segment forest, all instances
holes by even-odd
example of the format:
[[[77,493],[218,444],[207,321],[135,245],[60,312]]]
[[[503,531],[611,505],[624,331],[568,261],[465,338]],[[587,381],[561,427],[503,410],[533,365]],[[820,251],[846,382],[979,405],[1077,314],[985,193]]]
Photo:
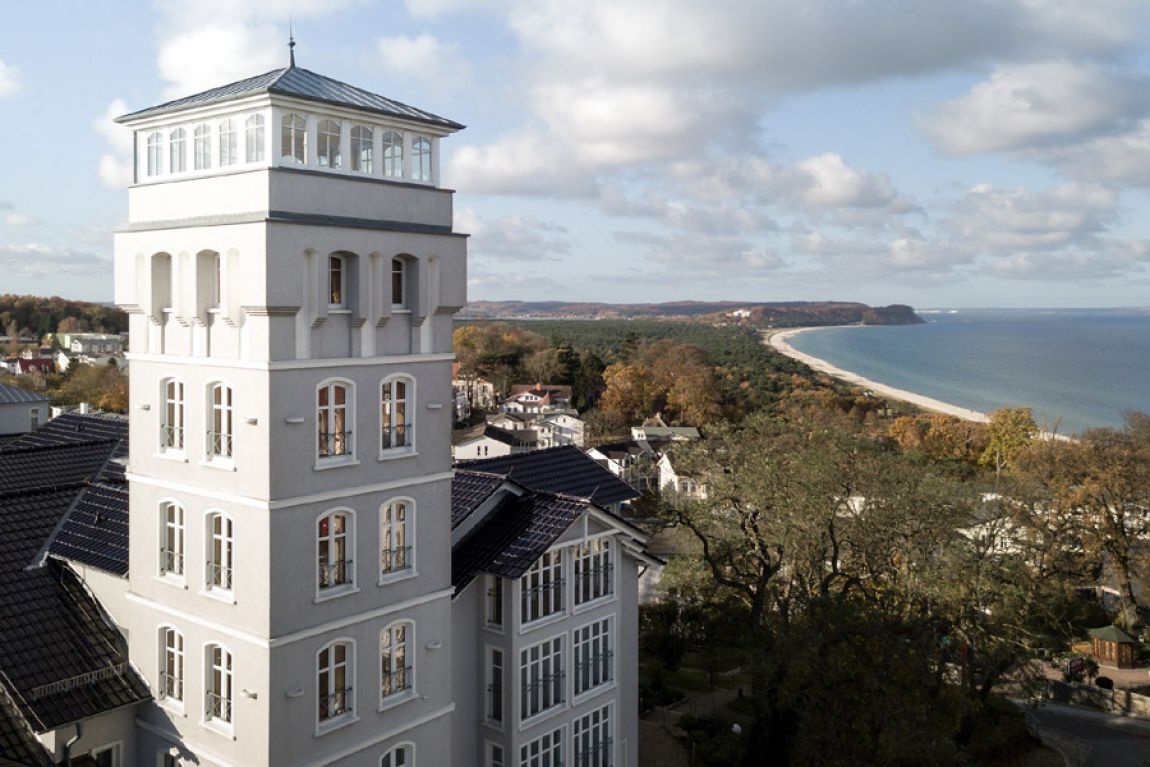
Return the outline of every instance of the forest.
[[[122,333],[128,330],[127,315],[117,307],[102,304],[64,299],[57,296],[45,297],[26,295],[0,294],[0,332],[10,338],[39,338],[51,332],[77,332]]]

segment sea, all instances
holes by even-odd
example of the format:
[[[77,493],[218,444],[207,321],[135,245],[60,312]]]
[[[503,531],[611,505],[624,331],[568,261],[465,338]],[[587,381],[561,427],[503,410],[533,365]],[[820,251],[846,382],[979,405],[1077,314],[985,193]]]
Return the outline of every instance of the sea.
[[[872,380],[962,407],[988,413],[1005,406],[1029,406],[1038,425],[1068,435],[1103,426],[1122,427],[1124,411],[1150,412],[1150,308],[1089,310],[987,309],[918,310],[925,325],[839,327],[810,330],[788,339],[791,347]]]

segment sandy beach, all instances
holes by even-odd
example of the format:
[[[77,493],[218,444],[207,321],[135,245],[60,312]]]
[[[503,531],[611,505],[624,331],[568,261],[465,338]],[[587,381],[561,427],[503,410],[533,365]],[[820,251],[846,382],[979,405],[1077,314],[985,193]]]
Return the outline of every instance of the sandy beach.
[[[926,410],[951,415],[966,420],[981,422],[989,422],[985,413],[957,406],[918,394],[883,384],[837,367],[823,360],[801,352],[790,346],[788,340],[798,334],[815,328],[796,328],[769,333],[765,340],[774,349],[787,356],[800,361],[814,369],[856,386],[871,390],[882,396],[907,402]]]

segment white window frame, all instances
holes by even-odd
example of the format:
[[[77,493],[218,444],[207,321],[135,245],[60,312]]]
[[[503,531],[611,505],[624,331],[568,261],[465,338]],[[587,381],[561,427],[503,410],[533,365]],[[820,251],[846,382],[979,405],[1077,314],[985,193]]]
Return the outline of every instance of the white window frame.
[[[193,130],[193,170],[210,170],[212,166],[212,136],[211,125],[207,123],[202,123],[195,126]]]
[[[218,146],[219,156],[217,165],[221,168],[237,164],[239,160],[236,124],[232,118],[225,118],[218,124],[218,133],[219,137]]]
[[[355,515],[353,510],[342,507],[328,510],[318,516],[314,527],[316,538],[316,599],[320,600],[343,595],[356,591],[356,572],[354,559],[355,549]],[[337,532],[333,523],[338,516],[344,519],[344,528],[342,532]],[[327,520],[327,535],[321,532]],[[336,577],[332,578],[332,573],[336,573]],[[342,581],[338,576],[342,573]]]
[[[348,259],[341,255],[333,253],[328,256],[327,283],[327,299],[329,308],[336,309],[347,309],[348,279]]]
[[[261,114],[254,114],[247,117],[245,121],[245,162],[250,163],[264,161],[265,147],[265,117]]]
[[[391,259],[391,280],[390,284],[391,304],[393,309],[408,309],[408,274],[409,260],[398,256]]]
[[[149,177],[155,177],[163,174],[163,134],[159,131],[155,131],[148,135],[146,143],[146,175]]]
[[[186,576],[186,511],[183,506],[174,500],[167,499],[160,502],[161,522],[161,535],[159,555],[159,572],[161,577],[183,584]]]
[[[122,767],[123,763],[123,741],[117,741],[115,742],[92,748],[88,755],[94,762],[101,754],[109,752],[113,755],[111,763],[112,767]]]
[[[557,634],[544,640],[522,647],[519,651],[518,679],[519,683],[520,703],[518,715],[521,729],[526,727],[527,723],[565,708],[567,703],[566,667],[564,656],[565,634]]]
[[[353,125],[350,134],[351,170],[368,175],[373,174],[374,166],[374,131],[372,127],[364,125]]]
[[[344,637],[333,640],[318,650],[316,654],[316,733],[321,734],[357,720],[355,701],[355,643],[353,639]],[[337,710],[324,716],[324,700],[335,701]],[[342,663],[335,661],[336,648],[343,648],[344,659]],[[342,667],[343,687],[338,687],[339,671]],[[323,665],[325,652],[327,655],[327,666]]]
[[[505,647],[487,644],[485,648],[484,669],[484,697],[483,714],[485,723],[499,730],[503,729],[507,719],[509,699],[507,683],[507,652]]]
[[[483,576],[484,597],[484,627],[499,633],[503,633],[507,617],[507,600],[505,580],[499,576],[487,574]]]
[[[175,709],[182,714],[186,697],[186,668],[185,637],[174,625],[166,624],[160,626],[158,634],[159,644],[159,667],[157,677],[157,699],[167,707]]]
[[[402,619],[390,623],[379,634],[379,651],[380,711],[415,697],[415,652],[416,648],[415,633],[415,622],[409,619]],[[401,642],[397,642],[395,630],[402,627],[405,631]],[[394,649],[398,646],[402,649],[402,665],[399,665],[397,654]],[[388,650],[385,656],[385,637]],[[402,686],[396,687],[397,682]]]
[[[169,135],[169,173],[173,174],[186,172],[187,168],[187,137],[185,128],[180,127],[171,131]]]
[[[208,411],[210,419],[205,437],[208,463],[220,463],[231,465],[234,460],[234,428],[235,422],[234,389],[224,381],[215,381],[208,384]]]
[[[485,742],[485,757],[484,767],[506,767],[506,755],[507,749],[501,744],[489,740]]]
[[[325,168],[338,169],[342,168],[342,158],[341,137],[342,125],[339,121],[329,118],[321,118],[317,124],[317,149],[316,154],[317,166]]]
[[[572,726],[572,742],[573,764],[577,767],[614,767],[614,720],[612,714],[612,705],[608,703],[574,719]]]
[[[355,421],[355,384],[347,379],[326,379],[317,385],[315,394],[317,443],[316,444],[317,468],[322,468],[329,465],[341,465],[355,462],[355,436],[353,428]],[[336,403],[336,388],[342,388],[344,399],[342,406]],[[325,422],[329,430],[338,425],[341,420],[343,431],[323,431]],[[327,391],[327,404],[321,404],[321,394]],[[336,453],[336,447],[342,447],[340,451]]]
[[[211,510],[205,517],[206,542],[204,585],[205,594],[230,598],[234,591],[235,539],[234,535],[235,531],[234,521],[231,516],[221,510]],[[219,531],[215,530],[217,518],[220,522]],[[220,554],[215,553],[218,547]]]
[[[380,758],[380,767],[415,767],[416,763],[415,754],[416,745],[412,742],[405,742],[396,745],[387,750]],[[399,755],[403,755],[404,761],[400,762],[395,758]]]
[[[573,606],[578,609],[614,597],[614,562],[615,548],[612,536],[604,535],[578,542],[572,549],[574,591]]]
[[[404,175],[404,137],[402,133],[386,129],[382,134],[381,139],[382,153],[381,162],[384,178],[402,179]]]
[[[576,700],[611,687],[615,679],[613,622],[609,616],[579,626],[572,631],[572,644],[573,694]]]
[[[162,402],[160,438],[160,453],[181,457],[185,454],[186,440],[186,389],[182,379],[172,376],[161,378],[161,398]]]
[[[380,437],[379,454],[381,459],[401,454],[411,454],[415,452],[416,419],[415,378],[406,374],[397,374],[385,378],[380,385]]]
[[[379,515],[380,522],[379,571],[379,580],[380,584],[415,575],[415,528],[416,520],[414,500],[408,497],[397,497],[389,500],[381,505]]]
[[[520,625],[524,627],[565,613],[565,556],[562,548],[556,548],[548,551],[535,561],[519,580],[520,600]]]
[[[234,707],[235,696],[234,657],[227,646],[217,642],[209,642],[204,645],[204,688],[203,724],[229,735],[233,733],[235,716]],[[214,651],[220,650],[220,657],[217,663]]]
[[[563,767],[566,745],[564,735],[565,726],[560,726],[520,746],[519,767]]]
[[[290,164],[307,165],[307,121],[304,116],[296,113],[285,113],[281,119],[280,144],[280,164]]]
[[[431,138],[424,136],[415,136],[412,145],[412,180],[424,183],[431,183],[433,170],[432,159],[433,146]]]

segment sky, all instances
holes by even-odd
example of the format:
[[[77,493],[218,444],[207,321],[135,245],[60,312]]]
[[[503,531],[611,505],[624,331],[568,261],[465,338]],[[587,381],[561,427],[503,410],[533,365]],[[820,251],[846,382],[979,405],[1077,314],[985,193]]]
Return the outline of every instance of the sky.
[[[831,300],[930,307],[1101,307],[1150,305],[1150,4],[1136,0],[377,0],[130,0],[6,2],[0,42],[0,291],[111,301],[112,232],[125,224],[131,140],[114,116],[286,65],[289,22],[299,65],[458,121],[469,127],[443,141],[442,185],[455,189],[455,229],[468,233],[470,299],[633,302]]]

